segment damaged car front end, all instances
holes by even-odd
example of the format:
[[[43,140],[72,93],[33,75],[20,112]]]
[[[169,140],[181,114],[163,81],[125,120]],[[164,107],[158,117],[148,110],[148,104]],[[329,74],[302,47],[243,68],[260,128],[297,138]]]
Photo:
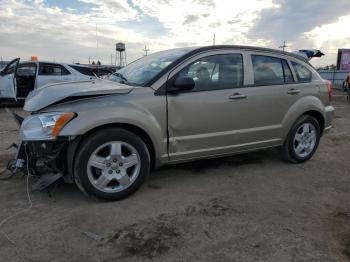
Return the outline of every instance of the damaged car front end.
[[[71,138],[61,137],[57,138],[63,127],[70,121],[78,115],[74,112],[58,113],[54,113],[35,114],[24,119],[20,129],[22,144],[25,150],[26,158],[28,162],[29,172],[34,175],[45,174],[49,170],[55,174],[68,174],[67,161],[67,149]]]
[[[37,180],[33,185],[33,189],[41,191],[62,177],[66,183],[73,183],[72,166],[73,153],[80,139],[76,137],[58,137],[59,133],[66,124],[77,116],[75,112],[57,113],[45,113],[33,114],[22,120],[20,127],[20,136],[21,140],[17,148],[16,160],[14,164],[11,168],[12,171],[20,171],[25,174],[35,177]],[[16,118],[17,122],[21,117],[12,113]]]
[[[73,166],[74,154],[82,137],[78,135],[64,136],[59,135],[63,128],[69,123],[78,117],[78,113],[73,111],[66,111],[52,109],[62,104],[90,98],[97,97],[119,93],[127,93],[132,89],[128,88],[115,88],[115,84],[113,84],[114,88],[105,83],[105,89],[96,88],[96,80],[65,84],[56,84],[44,89],[39,89],[29,96],[23,109],[32,113],[28,117],[24,118],[7,109],[18,125],[20,130],[20,142],[17,146],[17,151],[16,160],[11,162],[8,168],[12,173],[20,171],[22,173],[36,178],[36,182],[33,185],[33,189],[41,191],[49,186],[61,178],[67,183],[74,183]],[[59,93],[55,92],[56,87],[60,89]]]

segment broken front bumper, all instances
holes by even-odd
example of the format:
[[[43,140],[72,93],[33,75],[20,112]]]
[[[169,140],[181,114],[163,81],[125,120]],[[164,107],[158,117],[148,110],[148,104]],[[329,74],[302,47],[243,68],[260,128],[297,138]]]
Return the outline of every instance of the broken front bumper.
[[[23,173],[38,177],[45,176],[54,176],[60,174],[60,177],[64,178],[65,182],[70,183],[74,183],[73,174],[74,154],[81,138],[69,139],[71,138],[61,138],[54,141],[22,141],[19,145],[15,164],[17,170],[21,170]]]
[[[67,183],[73,183],[74,179],[73,175],[74,155],[81,139],[81,137],[77,136],[75,137],[58,137],[57,139],[48,141],[44,140],[36,141],[22,141],[18,144],[16,157],[15,161],[11,160],[8,166],[9,171],[13,174],[20,170],[24,174],[40,178],[44,176],[49,177],[48,181],[54,181],[62,176]],[[24,119],[10,110],[6,109],[9,115],[14,119],[20,129]]]

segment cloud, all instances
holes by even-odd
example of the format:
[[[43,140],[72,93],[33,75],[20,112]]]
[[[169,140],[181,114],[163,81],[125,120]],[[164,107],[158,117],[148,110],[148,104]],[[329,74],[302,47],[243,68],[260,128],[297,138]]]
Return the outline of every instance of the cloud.
[[[105,21],[107,19],[114,22],[127,20],[134,19],[138,16],[138,11],[134,9],[130,6],[126,0],[101,0],[97,1],[93,0],[79,0],[79,1],[84,3],[93,4],[97,6],[94,10],[94,11],[91,15],[95,18],[99,20]]]
[[[349,27],[349,21],[340,19],[343,16],[350,15],[350,0],[339,0],[330,2],[323,0],[295,0],[291,1],[285,0],[275,0],[274,3],[279,7],[272,9],[264,9],[254,21],[254,25],[249,31],[247,38],[271,39],[270,45],[275,48],[281,45],[283,41],[287,41],[288,50],[295,50],[307,48],[319,48],[327,55],[320,59],[313,59],[312,63],[317,66],[323,64],[334,64],[336,60],[336,49],[343,46],[348,43],[346,39],[350,36]]]
[[[197,45],[207,45],[212,43],[213,34],[215,33],[219,42],[226,43],[234,36],[240,36],[235,39],[242,39],[246,40],[244,36],[248,31],[252,25],[252,21],[256,18],[263,9],[277,7],[269,0],[262,1],[260,0],[248,0],[239,2],[239,3],[229,0],[214,1],[210,0],[203,1],[195,0],[172,1],[156,0],[133,0],[134,4],[139,6],[143,13],[156,18],[162,23],[164,27],[168,29],[168,37],[172,39],[176,42],[188,41],[197,43]],[[231,22],[236,18],[235,23]]]
[[[8,59],[18,56],[26,58],[34,54],[45,60],[77,61],[87,62],[89,57],[108,63],[114,51],[115,42],[126,42],[128,62],[143,55],[143,49],[145,45],[153,52],[174,47],[204,45],[212,44],[213,34],[216,33],[216,44],[256,45],[277,48],[285,39],[290,50],[305,48],[321,48],[327,53],[326,57],[318,60],[315,64],[335,62],[336,49],[349,43],[350,33],[348,29],[350,22],[350,0],[329,1],[321,0],[247,0],[243,1],[221,0],[184,0],[180,1],[160,0],[72,0],[68,1],[48,0],[0,0],[0,32],[1,36],[0,47],[0,55]],[[97,25],[97,42],[96,39],[96,23]]]
[[[259,16],[254,21],[254,25],[249,32],[248,37],[255,38],[273,39],[276,44],[281,43],[285,40],[288,41],[292,41],[298,38],[305,32],[307,32],[321,25],[331,23],[337,20],[339,16],[350,14],[350,1],[348,0],[327,1],[313,0],[292,0],[275,0],[274,2],[279,8],[267,9],[262,10]]]
[[[79,60],[86,63],[91,56],[94,60],[100,59],[107,63],[110,61],[110,55],[114,53],[114,44],[119,41],[124,41],[128,43],[130,54],[129,60],[136,59],[142,55],[141,49],[145,42],[153,41],[153,39],[145,36],[139,32],[115,25],[126,19],[134,19],[138,15],[137,11],[124,8],[118,9],[119,5],[114,1],[100,1],[97,8],[83,14],[77,14],[68,10],[64,10],[56,6],[51,6],[42,1],[11,1],[0,1],[1,8],[0,11],[0,31],[1,35],[0,48],[0,53],[5,59],[9,59],[19,56],[26,59],[32,55],[38,55],[40,59],[51,60],[66,61]],[[157,48],[163,46],[156,41]],[[96,40],[96,23],[97,25],[97,43]],[[114,10],[112,15],[113,7],[119,10]]]
[[[190,24],[197,21],[200,17],[201,16],[195,15],[189,15],[185,17],[185,22],[184,20],[183,25]]]
[[[340,17],[335,21],[331,23],[318,26],[312,29],[311,31],[303,33],[301,39],[306,42],[310,43],[310,45],[323,50],[326,55],[323,60],[314,60],[313,63],[314,65],[319,66],[323,64],[336,64],[337,49],[342,48],[350,48],[350,33],[349,29],[350,21],[350,13],[349,15]]]

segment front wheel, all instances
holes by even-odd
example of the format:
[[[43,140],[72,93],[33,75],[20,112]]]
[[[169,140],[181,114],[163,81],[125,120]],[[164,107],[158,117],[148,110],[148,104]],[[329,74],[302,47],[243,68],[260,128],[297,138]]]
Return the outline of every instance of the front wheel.
[[[315,152],[318,146],[320,138],[320,126],[317,120],[313,117],[308,115],[304,115],[298,119],[291,129],[285,142],[282,148],[282,155],[284,159],[290,162],[299,163],[305,162],[311,158]]]
[[[141,185],[148,174],[150,169],[150,157],[148,149],[142,139],[133,133],[123,129],[117,128],[109,128],[100,131],[84,139],[81,146],[79,147],[77,156],[75,160],[75,168],[74,172],[76,184],[84,193],[108,200],[118,200],[126,197],[135,192]]]

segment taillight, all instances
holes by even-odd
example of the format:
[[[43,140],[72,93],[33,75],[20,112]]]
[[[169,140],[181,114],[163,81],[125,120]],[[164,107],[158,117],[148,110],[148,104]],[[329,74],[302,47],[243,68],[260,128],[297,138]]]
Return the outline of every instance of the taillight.
[[[327,80],[327,88],[329,100],[331,103],[333,92],[333,86],[331,81]]]

